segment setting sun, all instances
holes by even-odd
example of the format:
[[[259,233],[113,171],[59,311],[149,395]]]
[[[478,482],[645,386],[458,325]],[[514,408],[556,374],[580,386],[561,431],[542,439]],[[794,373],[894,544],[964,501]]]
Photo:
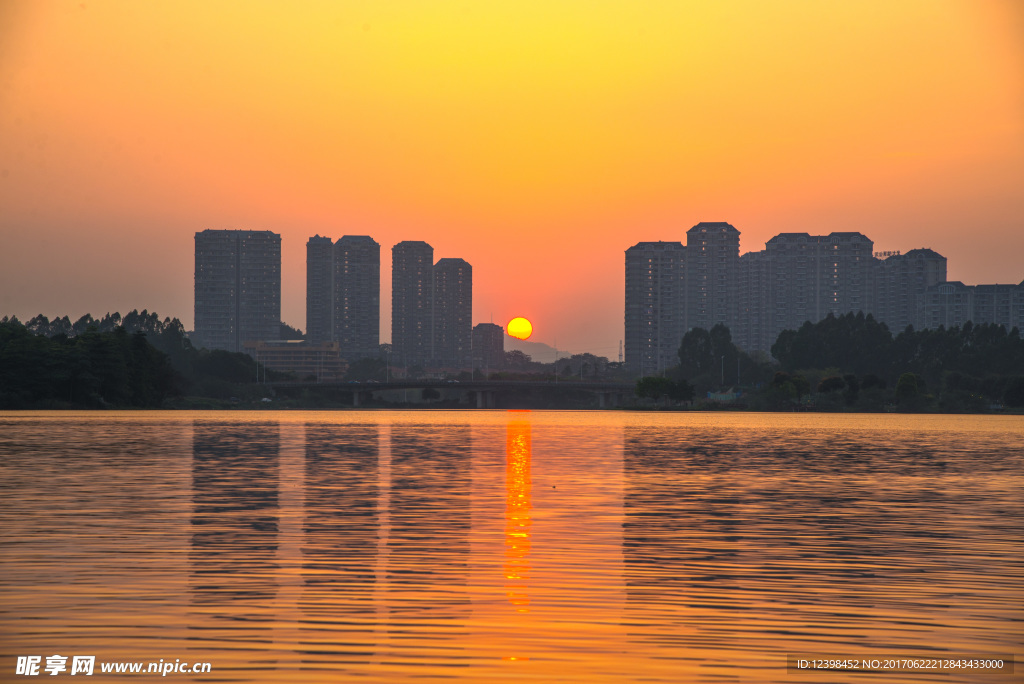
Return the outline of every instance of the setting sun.
[[[517,317],[508,322],[507,328],[507,332],[509,336],[522,340],[526,340],[532,335],[533,327],[530,321],[522,317]]]

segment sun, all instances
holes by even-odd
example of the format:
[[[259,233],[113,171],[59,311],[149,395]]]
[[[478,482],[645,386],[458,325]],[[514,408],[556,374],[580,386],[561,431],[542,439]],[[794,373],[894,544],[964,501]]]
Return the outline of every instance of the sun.
[[[522,340],[526,340],[532,335],[533,327],[528,319],[521,317],[515,317],[507,325],[506,329],[509,336]]]

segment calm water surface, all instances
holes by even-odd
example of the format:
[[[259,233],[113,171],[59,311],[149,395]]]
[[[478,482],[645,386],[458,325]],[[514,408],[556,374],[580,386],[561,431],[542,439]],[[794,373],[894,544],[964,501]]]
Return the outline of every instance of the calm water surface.
[[[17,655],[94,655],[100,661],[209,661],[213,671],[193,681],[386,682],[419,680],[632,682],[739,681],[1022,681],[1024,664],[1012,676],[787,674],[786,654],[883,655],[1020,654],[1024,649],[1024,425],[1022,417],[465,411],[347,412],[0,413],[0,682],[13,680]]]

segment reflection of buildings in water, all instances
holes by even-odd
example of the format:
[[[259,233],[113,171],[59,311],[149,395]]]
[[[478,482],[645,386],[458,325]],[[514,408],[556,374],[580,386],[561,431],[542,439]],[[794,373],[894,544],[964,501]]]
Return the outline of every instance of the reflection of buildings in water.
[[[504,567],[507,595],[510,602],[520,612],[529,612],[529,599],[527,583],[529,572],[531,492],[531,427],[529,422],[516,421],[508,423],[506,438],[506,472],[505,476],[506,494],[505,523],[505,563]]]
[[[676,431],[626,427],[624,437],[624,482],[623,554],[628,603],[637,610],[663,613],[695,602],[695,596],[711,597],[726,595],[736,587],[736,577],[729,571],[737,564],[739,531],[742,518],[735,515],[737,501],[697,478],[698,473],[683,450],[686,445],[685,435]],[[681,632],[663,634],[666,644],[684,640]],[[694,626],[686,623],[685,613],[679,613],[677,627],[688,630]]]
[[[190,586],[194,605],[232,607],[231,619],[239,619],[238,611],[242,611],[246,620],[270,619],[269,612],[276,595],[278,531],[280,428],[278,423],[212,423],[195,421],[193,425],[192,483],[193,505],[190,555],[191,577]]]
[[[361,644],[338,638],[337,630],[347,633],[372,631],[375,620],[374,595],[379,517],[378,511],[379,429],[376,425],[346,425],[305,424],[305,513],[303,521],[302,571],[303,585],[300,607],[311,632],[300,639],[305,647],[317,653],[342,654],[364,653],[372,650],[364,637]],[[331,633],[325,633],[325,625],[330,625]]]
[[[340,427],[336,425],[305,424],[305,514],[303,522],[302,573],[305,587],[301,609],[307,617],[335,619],[346,613],[359,615],[373,612],[372,602],[377,557],[378,513],[377,509],[379,456],[377,425],[355,425]]]
[[[405,613],[416,618],[460,618],[465,616],[469,601],[467,592],[458,588],[467,585],[471,523],[471,442],[469,426],[392,425],[391,430],[391,478],[387,574],[392,611],[397,614]]]

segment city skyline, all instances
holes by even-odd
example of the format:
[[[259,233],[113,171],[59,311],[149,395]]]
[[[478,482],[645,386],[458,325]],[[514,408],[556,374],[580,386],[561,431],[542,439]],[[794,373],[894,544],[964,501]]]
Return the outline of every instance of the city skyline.
[[[525,3],[464,10],[453,2],[398,9],[310,5],[296,11],[262,5],[240,14],[229,6],[9,3],[0,10],[0,235],[0,308],[6,316],[74,315],[147,307],[192,326],[191,235],[208,228],[270,231],[282,235],[282,319],[305,331],[304,243],[310,235],[370,234],[383,246],[420,238],[474,265],[473,321],[530,317],[539,342],[614,357],[622,334],[622,250],[640,240],[678,241],[697,221],[727,221],[742,232],[740,253],[760,249],[774,234],[859,232],[872,237],[878,252],[928,247],[949,258],[948,280],[974,284],[1021,282],[1024,208],[1024,9],[1008,1],[817,6],[800,3],[725,2],[709,7],[654,1],[636,7]],[[381,264],[381,301],[390,301],[390,263]],[[390,329],[390,309],[381,310],[382,342]]]
[[[819,235],[785,232],[769,239],[762,250],[740,254],[740,231],[726,222],[701,222],[686,231],[687,242],[642,241],[625,250],[624,352],[627,369],[634,374],[658,373],[674,365],[679,342],[688,331],[726,325],[737,347],[749,353],[769,354],[779,333],[847,313],[870,315],[897,334],[909,326],[918,329],[996,323],[1009,330],[1024,326],[1024,282],[968,284],[947,279],[947,259],[930,248],[877,252],[871,239],[857,231]],[[479,358],[477,345],[491,346],[493,324],[472,325],[473,267],[462,258],[434,258],[434,247],[423,241],[403,241],[392,247],[392,340],[388,358],[400,365],[466,368]],[[238,351],[245,344],[274,340],[285,334],[273,323],[280,320],[280,236],[270,232],[207,230],[195,234],[195,314],[199,324],[192,336],[196,345]],[[380,355],[380,244],[368,236],[343,235],[338,241],[316,235],[307,240],[307,344],[333,344],[333,354],[351,360]]]
[[[782,233],[767,240],[764,249],[739,254],[740,231],[726,222],[702,222],[686,231],[686,242],[642,241],[625,250],[625,359],[628,369],[638,374],[663,371],[677,363],[679,342],[693,327],[708,330],[721,323],[730,329],[733,343],[748,353],[769,353],[782,330],[798,330],[805,322],[816,323],[831,315],[870,314],[897,335],[909,326],[917,328],[962,325],[973,318],[973,323],[1001,323],[1009,330],[1024,323],[1024,283],[999,286],[962,287],[939,297],[938,285],[947,283],[947,258],[928,248],[918,248],[907,251],[875,252],[871,238],[855,231],[813,236],[807,233]],[[988,290],[998,290],[1004,302],[996,307],[994,293],[984,296]]]

